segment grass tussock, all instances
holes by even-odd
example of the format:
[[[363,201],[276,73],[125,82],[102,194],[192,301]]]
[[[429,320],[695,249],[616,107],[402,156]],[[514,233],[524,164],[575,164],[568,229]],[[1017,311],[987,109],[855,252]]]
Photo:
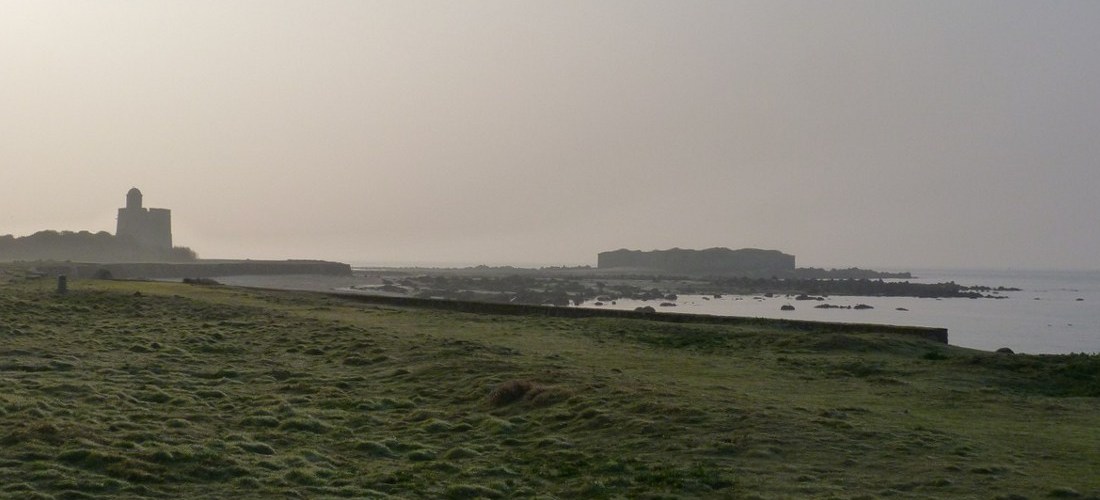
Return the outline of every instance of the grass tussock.
[[[546,390],[543,386],[535,382],[528,380],[509,380],[495,387],[489,394],[488,399],[490,406],[497,407],[504,406],[538,394]]]
[[[521,379],[514,379],[502,383],[493,388],[488,397],[488,402],[491,407],[503,407],[520,401],[527,402],[537,407],[553,405],[567,399],[571,396],[570,392],[559,387],[547,386],[531,380]]]

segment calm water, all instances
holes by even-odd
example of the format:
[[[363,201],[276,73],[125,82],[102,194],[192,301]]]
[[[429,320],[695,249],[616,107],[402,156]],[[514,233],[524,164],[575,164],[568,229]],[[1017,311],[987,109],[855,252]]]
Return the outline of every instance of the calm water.
[[[657,302],[621,300],[604,308],[630,309],[648,304],[663,312],[670,312],[830,321],[930,326],[949,328],[950,344],[985,350],[1008,347],[1017,352],[1034,353],[1066,353],[1077,352],[1100,353],[1100,272],[1036,271],[927,270],[913,272],[918,278],[910,281],[931,283],[952,281],[965,285],[982,285],[1021,288],[1020,292],[1004,292],[1005,299],[934,299],[875,297],[829,297],[825,302],[795,301],[786,297],[760,298],[727,295],[719,299],[701,296],[680,296],[676,307],[658,307]],[[875,308],[870,310],[818,309],[813,307],[823,303],[845,306],[865,303]],[[794,305],[795,311],[779,311],[784,304]]]

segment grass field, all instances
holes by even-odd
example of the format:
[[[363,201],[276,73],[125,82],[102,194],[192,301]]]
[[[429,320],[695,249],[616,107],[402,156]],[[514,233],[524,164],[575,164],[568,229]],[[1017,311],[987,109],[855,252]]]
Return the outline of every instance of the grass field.
[[[0,498],[212,497],[609,498],[1100,498],[1100,359],[1096,356],[1029,356],[983,353],[898,335],[821,333],[617,319],[573,319],[483,315],[371,306],[318,295],[165,283],[85,281],[72,283],[68,295],[57,295],[49,280],[25,280],[9,274],[0,288]]]

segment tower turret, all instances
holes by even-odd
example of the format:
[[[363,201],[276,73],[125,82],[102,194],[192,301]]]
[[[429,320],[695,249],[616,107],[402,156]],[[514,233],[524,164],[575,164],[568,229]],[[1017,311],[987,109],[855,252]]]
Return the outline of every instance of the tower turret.
[[[142,208],[142,198],[143,196],[140,190],[135,187],[129,190],[126,196],[126,208],[131,209],[138,209]]]

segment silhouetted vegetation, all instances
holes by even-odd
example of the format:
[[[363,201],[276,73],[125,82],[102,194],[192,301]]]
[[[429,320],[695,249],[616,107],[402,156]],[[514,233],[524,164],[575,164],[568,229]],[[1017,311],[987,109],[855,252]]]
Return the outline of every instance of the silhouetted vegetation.
[[[25,237],[15,237],[11,235],[0,236],[0,261],[29,261],[40,260],[102,262],[159,261],[182,262],[196,259],[196,253],[187,247],[175,247],[167,249],[144,246],[130,238],[116,236],[104,231],[93,233],[86,231],[75,232],[67,231],[44,230]]]

